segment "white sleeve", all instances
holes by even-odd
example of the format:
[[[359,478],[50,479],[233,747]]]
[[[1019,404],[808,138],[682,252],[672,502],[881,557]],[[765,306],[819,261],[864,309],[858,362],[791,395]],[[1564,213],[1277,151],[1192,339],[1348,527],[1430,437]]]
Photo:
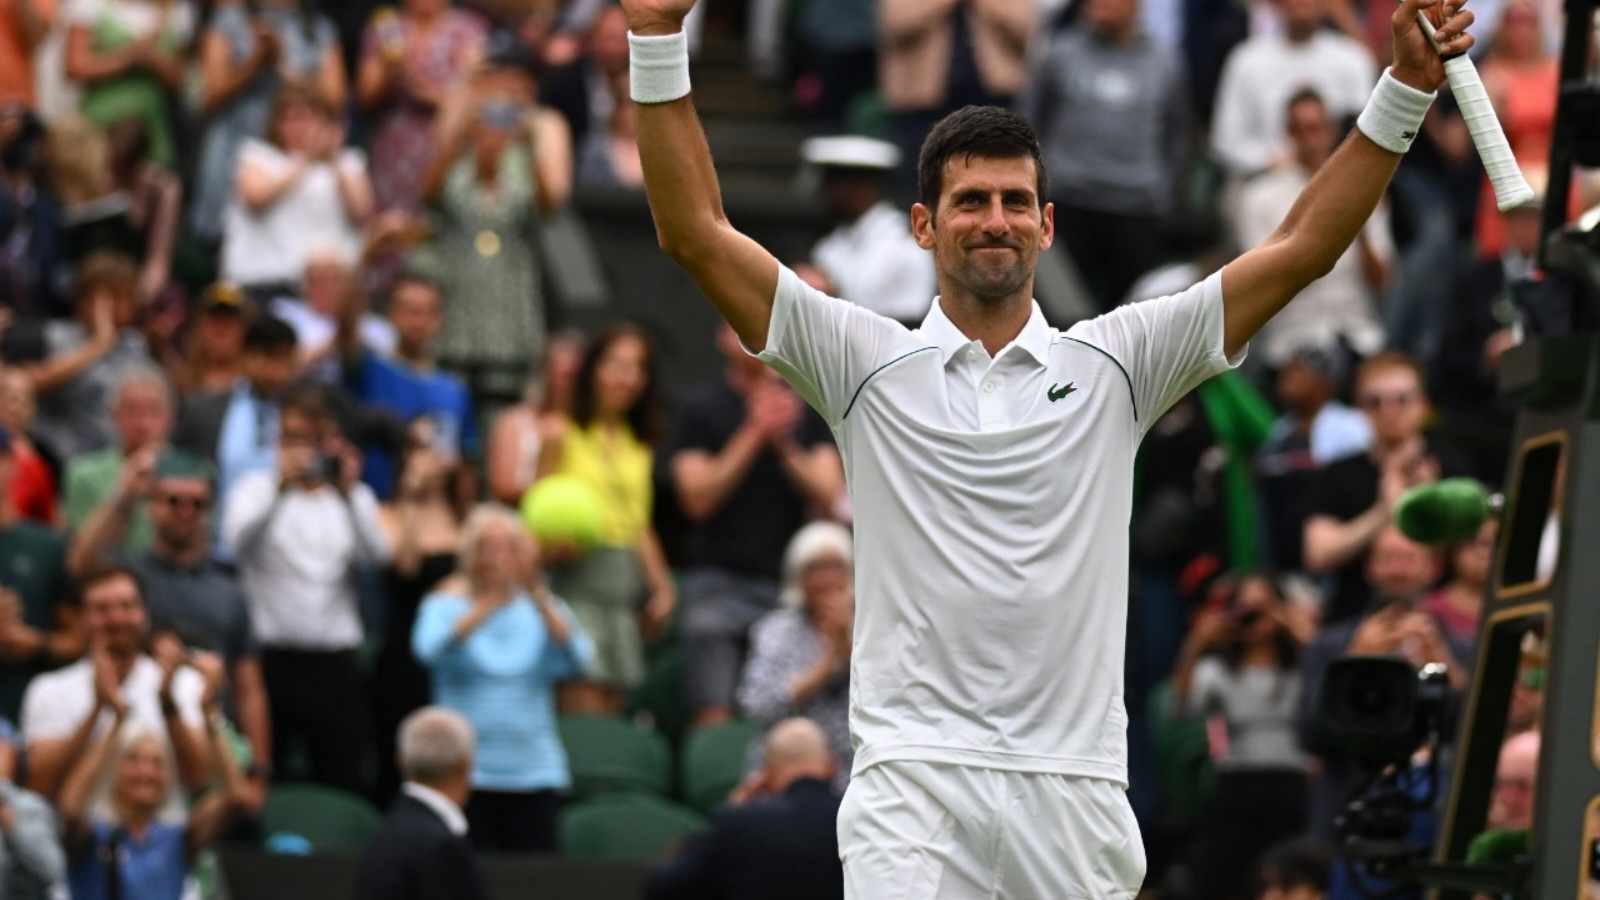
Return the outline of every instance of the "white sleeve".
[[[103,0],[68,0],[64,12],[65,19],[69,25],[91,26],[95,24],[100,14],[103,4]]]
[[[1204,381],[1243,362],[1245,350],[1229,361],[1224,352],[1223,302],[1220,270],[1182,293],[1127,305],[1073,327],[1066,336],[1094,346],[1111,357],[1124,370],[1134,395],[1134,413],[1142,434],[1183,396]]]
[[[1255,122],[1253,96],[1256,86],[1251,84],[1244,57],[1236,48],[1224,64],[1217,93],[1212,132],[1212,149],[1217,158],[1235,173],[1252,173],[1268,167],[1278,147],[1276,135],[1265,135],[1265,123]]]
[[[174,674],[173,689],[173,698],[183,722],[190,727],[197,729],[204,727],[204,716],[202,707],[205,685],[203,676],[195,669],[186,666]]]
[[[390,546],[379,516],[379,506],[374,493],[365,483],[357,483],[350,492],[349,500],[352,523],[356,530],[357,548],[362,562],[380,564],[388,561],[391,554]]]
[[[887,356],[907,332],[899,324],[849,302],[833,298],[805,284],[789,267],[780,266],[778,285],[774,299],[765,348],[756,356],[784,377],[830,425],[839,425],[849,408],[853,395],[877,367],[890,360]]]
[[[277,494],[277,485],[273,479],[276,475],[274,471],[269,473],[252,472],[241,477],[226,498],[223,519],[220,531],[223,545],[237,555],[246,541],[264,524],[263,520]]]
[[[81,703],[76,703],[60,689],[61,682],[58,677],[35,678],[26,690],[22,704],[20,725],[25,741],[56,740],[68,738],[83,721],[85,713]]]
[[[1183,712],[1186,716],[1199,717],[1210,715],[1223,700],[1226,692],[1226,670],[1215,656],[1208,655],[1197,661],[1191,675],[1190,687]]]

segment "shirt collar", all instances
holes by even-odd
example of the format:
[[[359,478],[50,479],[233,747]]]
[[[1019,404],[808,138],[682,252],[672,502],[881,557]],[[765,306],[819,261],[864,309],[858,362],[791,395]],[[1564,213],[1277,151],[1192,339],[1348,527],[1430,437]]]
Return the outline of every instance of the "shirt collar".
[[[942,310],[942,298],[935,298],[920,329],[921,334],[941,350],[944,362],[948,363],[959,351],[970,345],[978,343],[961,332],[948,318]],[[1032,300],[1030,317],[1022,330],[1015,339],[998,353],[995,358],[1003,356],[1014,348],[1020,348],[1033,358],[1041,367],[1048,366],[1049,348],[1054,337],[1037,302]]]
[[[468,822],[461,810],[455,803],[438,791],[418,783],[407,781],[402,786],[402,792],[426,806],[442,820],[450,832],[458,837],[465,836],[468,831]]]

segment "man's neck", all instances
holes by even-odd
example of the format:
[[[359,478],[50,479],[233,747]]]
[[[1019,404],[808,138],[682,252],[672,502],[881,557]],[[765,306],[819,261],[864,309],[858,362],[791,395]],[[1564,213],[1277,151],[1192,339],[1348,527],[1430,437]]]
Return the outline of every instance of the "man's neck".
[[[1117,47],[1125,47],[1131,45],[1139,32],[1137,20],[1126,23],[1093,28],[1092,33],[1100,42]]]
[[[119,684],[126,680],[139,658],[138,650],[125,653],[111,652],[110,660]]]
[[[173,568],[188,569],[197,567],[206,557],[208,549],[204,541],[199,541],[188,547],[177,546],[163,541],[159,537],[152,544],[151,553],[160,561]]]
[[[1021,291],[1011,297],[1000,300],[981,300],[961,290],[941,290],[940,304],[945,315],[960,332],[970,339],[979,341],[992,358],[1018,337],[1029,320],[1032,312],[1032,278]]]
[[[1315,37],[1321,27],[1317,24],[1303,25],[1293,25],[1286,23],[1284,33],[1287,40],[1292,44],[1303,44]]]
[[[409,347],[402,343],[396,346],[396,358],[412,369],[426,372],[434,369],[435,363],[426,346],[414,347]]]

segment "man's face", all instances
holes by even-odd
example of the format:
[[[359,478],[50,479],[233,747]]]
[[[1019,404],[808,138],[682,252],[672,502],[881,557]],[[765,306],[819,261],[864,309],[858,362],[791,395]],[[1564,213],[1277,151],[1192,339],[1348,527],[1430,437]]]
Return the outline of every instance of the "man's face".
[[[1311,366],[1300,360],[1294,358],[1281,369],[1278,376],[1276,388],[1279,401],[1285,408],[1298,412],[1310,412],[1318,408],[1331,393],[1327,379]]]
[[[202,478],[167,477],[157,480],[148,510],[152,524],[162,544],[174,550],[182,551],[191,549],[203,540],[207,531],[208,515],[212,502],[212,492],[209,482]]]
[[[1492,793],[1488,824],[1491,828],[1525,829],[1531,827],[1537,780],[1539,741],[1531,735],[1518,735],[1506,741],[1499,757]]]
[[[594,28],[591,34],[591,54],[602,72],[610,75],[628,70],[629,53],[626,15],[619,6],[610,5],[596,18]]]
[[[83,615],[91,645],[101,645],[116,655],[130,655],[137,652],[147,627],[146,611],[136,583],[130,577],[119,575],[104,580],[92,586],[85,594],[83,602]]]
[[[395,327],[400,345],[414,351],[425,349],[437,335],[442,324],[442,300],[437,289],[431,285],[419,282],[405,282],[396,288],[391,297],[390,320]]]
[[[1374,542],[1367,566],[1368,581],[1378,597],[1387,600],[1416,600],[1427,590],[1438,576],[1439,564],[1435,555],[1429,548],[1411,541],[1394,528],[1386,528]]]
[[[242,352],[245,330],[244,318],[236,312],[207,311],[197,320],[198,341],[204,352],[213,360],[237,360]]]
[[[276,397],[284,391],[298,374],[298,355],[294,346],[270,352],[246,351],[243,357],[243,369],[245,375],[258,395],[266,397]]]
[[[1357,386],[1356,400],[1366,415],[1380,444],[1388,446],[1397,446],[1420,436],[1429,411],[1423,387],[1414,371],[1401,367],[1379,369],[1363,378]]]
[[[1287,128],[1295,158],[1305,168],[1314,170],[1320,168],[1331,154],[1334,142],[1333,127],[1326,108],[1322,102],[1305,98],[1292,106],[1288,111]]]
[[[1138,0],[1088,0],[1084,10],[1085,21],[1092,29],[1104,33],[1118,33],[1131,26],[1138,16]]]
[[[1054,234],[1053,205],[1039,203],[1036,166],[1031,157],[1000,158],[976,157],[955,157],[945,164],[942,193],[936,212],[919,203],[912,210],[913,231],[919,246],[933,251],[940,274],[981,301],[999,301],[1012,297],[1031,283],[1039,253],[1051,246]]]
[[[308,262],[303,277],[303,291],[306,304],[326,316],[336,317],[341,314],[349,298],[352,276],[348,267],[338,260],[329,258],[318,258]]]
[[[326,430],[321,423],[296,411],[286,410],[281,417],[279,432],[279,459],[286,463],[294,460],[299,470],[309,470],[316,456],[321,451],[326,439]]]
[[[112,418],[125,453],[130,453],[165,439],[171,424],[171,409],[165,392],[154,384],[137,382],[129,384],[121,389],[113,405]]]

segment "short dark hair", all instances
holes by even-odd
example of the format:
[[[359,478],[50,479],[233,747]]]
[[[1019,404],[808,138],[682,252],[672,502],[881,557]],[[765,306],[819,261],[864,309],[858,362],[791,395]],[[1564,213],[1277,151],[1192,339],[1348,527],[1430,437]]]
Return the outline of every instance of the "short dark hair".
[[[931,209],[936,209],[943,187],[943,175],[946,164],[955,157],[1014,158],[1031,157],[1035,163],[1038,200],[1042,207],[1048,194],[1048,176],[1038,136],[1026,119],[1004,108],[991,106],[966,106],[948,115],[936,124],[925,140],[919,158],[919,190],[921,202]]]
[[[298,338],[292,326],[276,316],[264,315],[253,320],[247,328],[243,344],[244,352],[265,355],[275,355],[296,350],[298,345]]]
[[[1327,104],[1321,93],[1310,87],[1304,87],[1293,93],[1283,107],[1286,113],[1291,111],[1302,103],[1313,102],[1327,110]]]
[[[420,286],[429,290],[442,301],[444,293],[442,285],[439,280],[423,272],[413,269],[405,269],[395,275],[388,285],[385,294],[392,310],[394,299],[401,289],[409,285]]]
[[[291,412],[320,424],[335,423],[334,403],[328,389],[316,382],[302,382],[291,386],[280,400],[280,420]]]
[[[73,593],[80,607],[86,600],[88,593],[96,587],[108,581],[119,578],[126,578],[134,584],[141,603],[144,603],[145,593],[143,581],[138,572],[129,566],[113,563],[103,563],[95,566],[78,577],[75,583]]]

